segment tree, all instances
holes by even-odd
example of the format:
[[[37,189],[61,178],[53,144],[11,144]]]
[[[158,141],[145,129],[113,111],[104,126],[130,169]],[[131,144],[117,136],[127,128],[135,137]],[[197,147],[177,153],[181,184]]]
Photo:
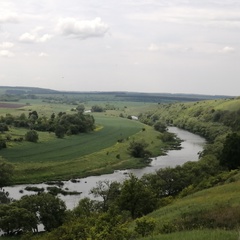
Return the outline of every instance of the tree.
[[[66,206],[63,200],[59,199],[59,198],[47,193],[43,193],[37,196],[37,202],[39,207],[39,211],[40,221],[43,224],[46,231],[49,231],[53,229],[58,227],[63,224],[65,216]]]
[[[92,112],[104,112],[104,108],[98,105],[93,105],[91,109]]]
[[[34,228],[37,223],[37,220],[35,216],[25,208],[20,208],[16,206],[12,203],[13,204],[4,204],[0,205],[0,229],[8,234],[13,234],[24,231],[22,232],[31,231],[33,227]]]
[[[130,174],[128,179],[124,181],[122,186],[120,195],[118,199],[119,206],[121,210],[126,210],[130,212],[132,217],[133,218],[140,217],[149,213],[152,211],[156,208],[157,200],[154,194],[151,190],[152,189],[147,188],[142,181],[132,174]]]
[[[6,185],[10,182],[13,175],[13,171],[14,169],[13,165],[7,162],[6,162],[4,158],[0,157],[0,188]]]
[[[38,134],[35,130],[32,130],[28,131],[25,135],[25,140],[27,141],[36,143],[37,142],[39,138]]]
[[[81,104],[77,106],[76,109],[79,113],[84,113],[85,107],[83,104]]]
[[[63,138],[65,134],[65,128],[61,125],[57,125],[56,130],[55,128],[55,133],[56,137],[61,138]]]
[[[120,193],[120,183],[116,182],[111,182],[107,180],[103,181],[101,181],[97,182],[97,186],[91,189],[90,193],[94,195],[94,197],[100,197],[103,199],[102,204],[102,209],[103,211],[107,211],[111,205],[116,200]]]
[[[147,150],[146,149],[148,146],[148,144],[143,141],[139,142],[133,141],[131,142],[130,143],[130,144],[128,148],[128,150],[131,156],[135,157],[136,158],[143,158],[148,157],[152,154]]]
[[[159,121],[154,124],[154,128],[155,130],[163,133],[164,132],[166,132],[167,128],[166,124],[163,123]]]
[[[48,193],[40,193],[42,194],[35,195],[25,196],[20,200],[15,203],[17,206],[26,209],[35,215],[35,216],[38,220],[38,223],[42,223],[43,224],[46,231],[49,231],[60,226],[64,221],[66,210],[66,206],[64,202],[60,199]]]
[[[240,167],[240,135],[236,133],[232,133],[227,135],[223,148],[220,158],[220,165],[226,167],[230,170],[236,169]]]
[[[6,131],[9,131],[9,129],[7,125],[8,124],[2,123],[0,123],[0,132],[2,132],[2,133]]]
[[[9,193],[4,191],[5,190],[0,190],[0,205],[3,204],[5,204],[10,203],[11,199],[9,197]]]
[[[73,209],[73,212],[74,216],[81,217],[90,217],[92,213],[94,213],[98,212],[100,207],[99,206],[99,201],[93,200],[87,197],[85,197],[79,201],[78,206]]]

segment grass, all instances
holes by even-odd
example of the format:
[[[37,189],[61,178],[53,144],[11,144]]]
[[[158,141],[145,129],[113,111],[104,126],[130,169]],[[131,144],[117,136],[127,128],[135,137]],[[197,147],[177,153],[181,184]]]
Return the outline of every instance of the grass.
[[[239,238],[239,232],[237,231],[227,231],[218,229],[214,230],[203,229],[205,230],[201,230],[187,231],[174,233],[168,234],[162,234],[158,236],[143,238],[140,239],[144,240],[142,239],[147,240],[201,240],[205,239],[210,240],[238,240]]]
[[[6,159],[14,164],[15,168],[14,183],[35,183],[49,180],[66,179],[106,173],[110,173],[116,169],[137,168],[146,166],[141,160],[130,157],[127,150],[130,141],[135,139],[139,140],[143,139],[149,143],[149,149],[155,156],[161,154],[162,142],[157,137],[159,133],[137,121],[134,121],[124,118],[106,116],[105,114],[93,114],[99,127],[97,131],[87,134],[81,134],[77,136],[68,136],[63,139],[59,139],[55,138],[54,134],[44,133],[40,133],[40,143],[27,143],[29,142],[18,143],[14,146],[6,149],[1,150],[1,155]],[[23,134],[22,130],[17,129],[16,134]],[[117,142],[119,139],[123,139],[122,143]],[[144,126],[145,131],[141,131]]]
[[[196,240],[201,239],[233,239],[238,240],[239,233],[237,227],[240,223],[237,219],[239,218],[240,181],[238,180],[239,174],[235,178],[236,181],[204,190],[174,201],[174,202],[151,213],[148,215],[156,220],[156,227],[153,238],[140,238],[143,239],[162,239],[183,239],[185,240],[192,239]],[[217,219],[217,221],[224,222],[226,229],[211,229],[206,230],[196,223],[199,223],[199,217],[208,215],[212,219]],[[181,231],[175,226],[182,218],[187,216],[195,222],[190,222],[189,228],[194,227],[193,231],[186,228]],[[209,220],[207,226],[211,228]],[[232,231],[225,231],[228,227]],[[170,234],[164,234],[167,230]],[[204,213],[202,215],[198,213]]]
[[[67,136],[63,139],[57,139],[53,133],[39,133],[40,137],[40,143],[29,143],[25,142],[13,148],[5,149],[1,151],[3,157],[7,159],[11,162],[19,162],[23,163],[30,162],[48,162],[57,161],[57,162],[75,159],[91,153],[93,152],[97,152],[113,145],[120,139],[125,139],[134,134],[140,131],[142,127],[141,123],[119,118],[111,118],[102,116],[97,118],[98,123],[104,126],[101,130],[95,132],[89,133],[84,133],[76,136]]]

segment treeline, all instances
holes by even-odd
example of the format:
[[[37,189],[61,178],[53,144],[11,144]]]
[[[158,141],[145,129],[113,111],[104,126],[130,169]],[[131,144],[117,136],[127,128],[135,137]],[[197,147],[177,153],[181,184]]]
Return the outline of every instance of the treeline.
[[[159,208],[167,205],[173,202],[175,197],[182,197],[198,190],[222,183],[233,178],[236,171],[228,172],[223,172],[215,158],[210,159],[204,158],[197,162],[189,162],[175,168],[167,168],[158,170],[156,173],[146,175],[139,179],[131,174],[123,183],[106,181],[101,181],[89,192],[99,200],[87,198],[81,199],[76,207],[71,210],[67,210],[64,202],[57,197],[49,193],[40,193],[36,195],[24,196],[19,200],[10,203],[8,202],[0,204],[0,229],[8,235],[21,234],[23,239],[66,240],[72,239],[93,240],[110,240],[115,239],[123,240],[137,239],[141,236],[146,236],[152,233],[156,224],[155,220],[145,216],[149,213]],[[38,236],[38,224],[42,224],[46,233]],[[129,229],[129,225],[135,219],[136,226]],[[165,233],[166,229],[159,229],[160,232]]]
[[[6,143],[6,141],[23,141],[24,139],[21,137],[16,138],[16,137],[12,138],[11,134],[3,134],[4,133],[8,132],[10,127],[25,128],[30,131],[25,134],[25,140],[31,141],[36,143],[37,138],[36,136],[37,132],[35,131],[52,132],[59,138],[63,138],[65,134],[70,135],[74,135],[87,132],[94,130],[95,126],[95,120],[93,116],[88,114],[83,114],[83,112],[78,111],[77,113],[69,114],[64,112],[60,112],[57,114],[53,113],[49,118],[45,116],[39,117],[37,111],[32,111],[27,115],[23,113],[19,116],[14,116],[10,114],[5,115],[0,117],[0,130],[2,134],[0,143],[0,145]],[[35,135],[35,137],[31,138],[32,135]]]

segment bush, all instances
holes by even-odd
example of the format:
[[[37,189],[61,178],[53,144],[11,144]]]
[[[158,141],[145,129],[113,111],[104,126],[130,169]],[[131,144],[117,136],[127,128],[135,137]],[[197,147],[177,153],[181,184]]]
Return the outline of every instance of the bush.
[[[156,225],[156,220],[152,218],[148,217],[144,217],[140,218],[136,220],[136,224],[135,231],[143,237],[150,235],[154,230]]]
[[[146,156],[148,157],[152,154],[147,150],[146,149],[148,145],[148,144],[143,141],[142,142],[138,142],[132,141],[134,142],[131,142],[129,147],[128,150],[131,156],[137,158],[145,158]]]
[[[25,140],[31,142],[35,142],[36,143],[37,142],[39,138],[38,134],[35,130],[32,130],[28,131],[25,135]]]

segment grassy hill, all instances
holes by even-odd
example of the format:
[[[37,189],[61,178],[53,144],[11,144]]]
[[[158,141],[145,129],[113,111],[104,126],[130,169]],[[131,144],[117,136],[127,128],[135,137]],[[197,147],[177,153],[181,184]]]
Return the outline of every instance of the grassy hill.
[[[240,215],[240,174],[238,173],[230,180],[233,182],[228,182],[223,185],[218,186],[201,191],[198,192],[183,198],[176,199],[172,204],[159,209],[148,215],[149,217],[153,217],[157,223],[154,234],[154,237],[144,238],[140,239],[146,239],[165,240],[165,239],[194,240],[200,239],[217,240],[225,239],[232,240],[237,240],[239,235]]]
[[[240,176],[239,171],[236,175],[229,178],[225,185],[220,185],[219,181],[217,176],[211,184],[211,178],[202,179],[201,187],[198,189],[209,188],[196,192],[197,186],[194,191],[189,190],[190,195],[182,198],[180,196],[170,204],[155,211],[148,216],[155,219],[157,224],[153,237],[143,238],[148,240],[153,239],[157,240],[180,239],[186,240],[205,239],[215,240],[232,239],[236,240],[239,239],[240,213]],[[203,159],[213,158],[218,161],[225,142],[226,135],[235,132],[240,133],[240,98],[212,100],[187,103],[163,104],[159,104],[155,110],[151,110],[147,113],[141,116],[141,120],[147,123],[154,124],[154,120],[165,122],[185,129],[203,136],[208,139],[208,143],[205,147],[201,155]],[[188,189],[195,188],[191,185]]]

